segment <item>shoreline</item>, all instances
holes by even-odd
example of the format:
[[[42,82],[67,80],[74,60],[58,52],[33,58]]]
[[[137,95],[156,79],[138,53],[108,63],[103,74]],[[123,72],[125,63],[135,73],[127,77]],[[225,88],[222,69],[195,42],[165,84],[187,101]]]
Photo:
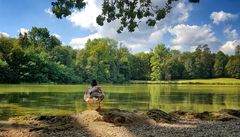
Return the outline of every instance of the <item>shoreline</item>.
[[[177,84],[175,85],[180,84],[178,85],[184,84],[188,85],[186,84],[207,85],[240,85],[240,79],[232,78],[212,78],[208,79],[191,79],[173,80],[168,80],[170,81],[164,80],[160,81],[142,80],[131,80],[127,82],[128,81],[121,83],[99,83],[102,84],[114,84],[118,85],[125,84]],[[0,83],[0,85],[89,85],[89,83],[52,83],[54,82],[46,83],[31,83],[21,82],[19,83]]]
[[[240,79],[228,78],[216,78],[212,79],[200,79],[184,80],[178,80],[162,81],[156,81],[140,80],[132,80],[128,83],[133,84],[177,84],[175,85],[181,84],[179,85],[183,84],[187,84],[185,85],[189,84],[192,85],[190,84],[203,85],[240,85]]]
[[[168,113],[156,109],[150,110],[146,113],[139,111],[130,112],[128,111],[115,108],[111,109],[102,109],[102,111],[98,112],[94,110],[88,110],[78,114],[62,116],[20,116],[11,118],[7,121],[0,121],[0,137],[19,136],[41,137],[62,136],[87,136],[91,137],[100,136],[110,137],[114,136],[121,137],[123,136],[128,137],[140,137],[171,136],[227,136],[234,137],[240,135],[240,110],[223,110],[216,112],[209,112],[195,113],[179,111]]]

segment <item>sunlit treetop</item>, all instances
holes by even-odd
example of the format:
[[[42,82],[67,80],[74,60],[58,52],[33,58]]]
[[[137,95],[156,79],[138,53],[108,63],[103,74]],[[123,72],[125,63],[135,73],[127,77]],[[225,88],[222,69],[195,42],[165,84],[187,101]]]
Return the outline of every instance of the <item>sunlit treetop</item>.
[[[165,3],[164,4],[166,5],[153,5],[152,0],[103,0],[102,8],[102,12],[96,19],[97,24],[101,26],[103,26],[105,22],[105,21],[109,23],[117,19],[121,20],[120,21],[120,25],[118,29],[117,30],[118,33],[120,33],[126,28],[127,28],[129,32],[133,32],[136,29],[143,18],[147,18],[146,23],[149,26],[155,26],[156,22],[160,20],[165,18],[167,14],[171,11],[172,7],[172,3],[179,0],[169,0]],[[82,0],[57,0],[56,2],[52,2],[52,11],[56,16],[56,17],[61,19],[70,15],[75,9],[80,10],[84,8],[85,7],[87,3]],[[197,3],[201,0],[189,0],[189,2],[196,3]]]

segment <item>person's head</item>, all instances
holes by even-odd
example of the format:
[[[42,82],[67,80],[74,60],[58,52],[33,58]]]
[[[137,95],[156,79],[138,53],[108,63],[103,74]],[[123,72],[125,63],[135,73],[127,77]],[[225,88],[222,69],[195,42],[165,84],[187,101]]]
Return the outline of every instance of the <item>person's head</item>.
[[[91,84],[92,88],[93,86],[97,86],[97,81],[94,79],[93,79]]]

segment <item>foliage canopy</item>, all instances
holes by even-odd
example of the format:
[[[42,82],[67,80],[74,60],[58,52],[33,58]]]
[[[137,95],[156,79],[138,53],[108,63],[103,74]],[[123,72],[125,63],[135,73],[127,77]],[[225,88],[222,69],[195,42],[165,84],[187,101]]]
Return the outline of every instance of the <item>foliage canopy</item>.
[[[240,67],[239,46],[236,47],[235,55],[227,55],[220,51],[216,53],[212,53],[206,44],[198,45],[194,52],[181,52],[176,50],[172,50],[161,44],[157,45],[153,50],[148,53],[143,52],[135,54],[130,53],[129,49],[120,44],[115,40],[107,38],[88,40],[83,49],[79,50],[72,49],[72,47],[62,45],[60,40],[55,37],[56,42],[52,42],[51,36],[46,28],[39,28],[33,27],[28,33],[22,34],[17,38],[12,38],[0,37],[0,83],[19,83],[23,82],[32,83],[78,83],[89,82],[93,79],[97,79],[99,82],[110,83],[122,83],[127,82],[130,80],[165,80],[188,79],[213,78],[224,77],[240,78]]]
[[[120,33],[126,28],[131,32],[135,31],[141,21],[145,21],[148,26],[154,26],[156,23],[158,21],[165,18],[172,8],[172,6],[173,2],[178,1],[180,0],[167,0],[165,4],[163,1],[161,5],[153,5],[153,0],[103,0],[102,7],[102,11],[101,15],[98,15],[96,19],[97,24],[101,26],[105,23],[109,23],[118,19],[120,20],[120,25],[118,29],[117,30],[118,33]],[[61,19],[61,18],[69,16],[73,11],[73,9],[81,10],[88,4],[83,0],[57,0],[56,2],[52,2],[52,10],[56,17]],[[189,2],[196,3],[197,3],[201,0],[189,0]]]

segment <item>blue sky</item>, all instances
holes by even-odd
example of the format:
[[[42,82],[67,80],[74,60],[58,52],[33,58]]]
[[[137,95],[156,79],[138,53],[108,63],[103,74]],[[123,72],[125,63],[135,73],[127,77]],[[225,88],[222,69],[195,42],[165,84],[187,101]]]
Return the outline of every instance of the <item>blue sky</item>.
[[[149,27],[143,23],[139,26],[139,30],[133,33],[125,32],[121,34],[117,34],[116,31],[119,21],[104,25],[102,28],[95,23],[95,18],[101,11],[101,0],[86,0],[88,3],[87,7],[81,11],[77,11],[71,16],[62,20],[58,19],[48,11],[50,11],[52,0],[0,0],[0,33],[9,35],[11,37],[17,37],[18,34],[21,28],[29,31],[33,26],[40,27],[44,27],[48,28],[51,34],[59,35],[61,40],[66,44],[71,46],[74,48],[83,48],[87,39],[106,37],[115,39],[124,44],[129,48],[131,52],[135,53],[143,51],[148,51],[153,48],[159,43],[162,43],[173,49],[178,49],[182,51],[187,51],[194,50],[198,44],[209,44],[209,47],[214,51],[221,50],[228,54],[232,54],[236,45],[240,44],[240,9],[239,11],[240,4],[240,0],[203,0],[198,4],[190,4],[186,1],[183,0],[174,4],[174,8],[167,17],[167,18],[161,21],[154,27]],[[160,0],[152,0],[157,3]]]
[[[222,34],[224,28],[227,27],[231,26],[236,29],[240,32],[240,23],[239,25],[240,17],[239,19],[240,12],[239,8],[240,4],[240,1],[238,0],[230,0],[232,1],[226,0],[201,0],[201,3],[193,5],[193,9],[190,15],[190,17],[187,23],[193,25],[198,24],[196,25],[207,24],[211,24],[213,28],[214,31],[219,38],[224,39],[225,39],[223,36],[223,32]],[[224,21],[218,24],[213,24],[212,20],[210,18],[211,13],[214,12],[218,12],[220,11],[224,11],[224,12],[233,14],[238,16],[237,19],[230,20]]]
[[[68,43],[71,39],[73,37],[86,35],[89,32],[86,30],[82,30],[82,29],[78,27],[74,27],[71,22],[70,22],[65,19],[59,20],[61,19],[56,19],[55,16],[47,14],[44,10],[50,8],[51,4],[51,0],[0,0],[0,32],[4,32],[8,33],[11,37],[16,37],[18,34],[18,30],[21,28],[31,29],[33,26],[40,27],[44,27],[48,28],[51,33],[55,33],[60,35],[61,39],[64,43]]]

